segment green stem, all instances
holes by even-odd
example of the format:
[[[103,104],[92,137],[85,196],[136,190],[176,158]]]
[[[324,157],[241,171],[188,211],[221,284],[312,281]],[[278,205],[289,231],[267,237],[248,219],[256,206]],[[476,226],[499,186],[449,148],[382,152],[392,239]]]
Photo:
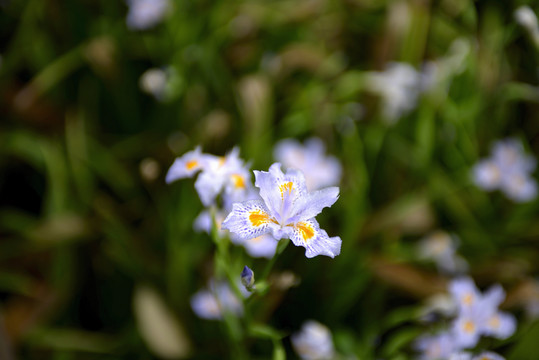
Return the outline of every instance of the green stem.
[[[216,244],[217,250],[214,259],[216,277],[220,278],[223,274],[227,279],[229,284],[238,299],[242,299],[242,294],[238,287],[236,279],[239,278],[239,273],[235,275],[230,266],[231,262],[229,250],[229,238],[221,236],[215,218],[217,209],[213,206],[210,210],[212,222],[212,229],[211,233],[213,242]],[[243,342],[244,334],[241,323],[235,315],[225,311],[223,315],[226,329],[231,345],[232,358],[241,360],[248,358]]]
[[[270,273],[280,254],[285,250],[288,245],[290,241],[289,239],[283,239],[279,241],[276,251],[275,255],[273,257],[268,263],[264,269],[262,273],[261,279],[262,279],[267,282],[267,279]]]

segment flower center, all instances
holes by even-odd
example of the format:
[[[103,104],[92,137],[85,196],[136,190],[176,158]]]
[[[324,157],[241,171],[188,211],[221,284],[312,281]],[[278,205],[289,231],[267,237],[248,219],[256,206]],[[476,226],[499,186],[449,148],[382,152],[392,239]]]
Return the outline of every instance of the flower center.
[[[194,160],[190,160],[192,161],[188,161],[185,166],[188,170],[191,170],[197,166],[198,166],[198,161]]]
[[[475,326],[473,322],[468,320],[469,321],[465,321],[463,325],[463,330],[467,333],[473,333],[475,330]]]
[[[466,305],[471,305],[473,301],[473,295],[469,293],[467,294],[463,297],[463,303]]]
[[[235,187],[238,188],[245,188],[245,183],[244,179],[241,175],[237,174],[232,174],[231,177]]]
[[[499,328],[500,324],[500,320],[498,316],[493,316],[489,321],[489,325],[494,328]]]

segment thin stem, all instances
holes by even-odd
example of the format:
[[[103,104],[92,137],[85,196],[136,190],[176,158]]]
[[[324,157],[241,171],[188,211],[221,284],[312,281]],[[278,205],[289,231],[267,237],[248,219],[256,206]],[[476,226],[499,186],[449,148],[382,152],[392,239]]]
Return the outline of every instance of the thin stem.
[[[279,241],[275,254],[265,267],[262,273],[261,280],[262,278],[265,282],[266,281],[270,273],[280,254],[285,250],[288,245],[290,241],[289,239],[283,239]]]
[[[227,279],[229,284],[235,295],[238,299],[242,299],[243,297],[236,281],[240,274],[234,274],[230,266],[231,262],[229,250],[229,238],[221,236],[218,225],[216,222],[216,209],[214,205],[210,210],[212,222],[212,228],[211,233],[213,242],[216,244],[217,250],[214,259],[215,270],[217,277],[224,275]],[[248,358],[243,342],[244,338],[244,332],[242,329],[241,323],[235,314],[230,313],[223,309],[223,315],[226,331],[231,343],[232,358],[242,360]]]

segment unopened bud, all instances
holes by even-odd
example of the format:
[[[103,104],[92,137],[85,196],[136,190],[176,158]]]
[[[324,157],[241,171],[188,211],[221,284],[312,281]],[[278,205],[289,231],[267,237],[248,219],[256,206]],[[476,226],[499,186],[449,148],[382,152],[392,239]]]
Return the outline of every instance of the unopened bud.
[[[251,291],[255,282],[254,273],[248,266],[245,266],[241,274],[241,283],[245,286],[247,290]]]

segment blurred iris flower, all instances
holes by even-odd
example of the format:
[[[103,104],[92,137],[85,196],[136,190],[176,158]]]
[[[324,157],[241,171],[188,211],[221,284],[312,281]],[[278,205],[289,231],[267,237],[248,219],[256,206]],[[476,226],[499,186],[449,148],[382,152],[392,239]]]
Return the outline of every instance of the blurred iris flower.
[[[407,114],[415,108],[420,94],[422,90],[423,75],[408,64],[395,62],[389,64],[385,70],[381,72],[370,72],[367,77],[367,86],[373,92],[378,94],[382,98],[383,116],[390,123],[394,123],[401,117]]]
[[[415,341],[414,345],[415,349],[421,353],[419,360],[430,360],[447,359],[453,353],[455,348],[454,344],[453,337],[450,333],[446,332],[441,333],[436,335],[432,335],[422,336]]]
[[[447,315],[454,316],[450,328],[436,335],[425,335],[420,337],[415,341],[414,346],[420,353],[419,359],[428,360],[444,359],[457,360],[463,360],[484,359],[480,357],[472,357],[472,353],[462,351],[476,346],[481,336],[490,336],[500,339],[506,339],[514,333],[516,328],[516,320],[512,315],[499,311],[498,307],[505,298],[505,293],[501,286],[495,285],[488,289],[485,293],[481,293],[471,278],[467,277],[462,277],[452,280],[448,287],[449,292],[457,309],[456,314],[451,310]],[[500,359],[496,353],[485,352],[486,359]]]
[[[145,30],[151,28],[160,23],[170,9],[170,5],[169,0],[126,0],[129,8],[126,21],[129,28],[133,30]]]
[[[303,324],[300,332],[296,333],[291,336],[291,341],[294,349],[301,359],[306,360],[313,360],[334,359],[335,353],[330,330],[325,326],[318,322],[313,320],[309,320]]]
[[[427,236],[420,241],[418,251],[420,257],[434,260],[440,272],[450,274],[462,273],[466,271],[468,267],[468,265],[466,261],[456,253],[458,242],[455,236],[444,231],[436,231]]]
[[[220,282],[210,281],[209,288],[201,290],[194,294],[190,299],[191,306],[196,315],[203,319],[214,320],[221,320],[223,317],[225,312],[238,316],[243,316],[243,302],[234,293],[230,287],[226,282]],[[246,291],[242,293],[244,297],[248,297],[249,293]],[[244,288],[241,286],[240,290]]]
[[[268,172],[260,171],[255,171],[255,186],[259,188],[261,200],[250,200],[234,204],[232,210],[223,223],[223,228],[230,230],[239,240],[248,240],[270,232],[275,239],[289,238],[297,246],[302,246],[306,248],[306,257],[311,258],[318,255],[323,255],[334,257],[340,253],[341,240],[338,236],[330,238],[324,230],[320,228],[314,217],[321,212],[323,208],[329,207],[335,203],[339,195],[339,190],[336,186],[312,192],[307,192],[304,175],[298,170],[290,169],[284,174],[281,169],[281,164],[275,163],[270,168]]]
[[[452,324],[452,328],[457,346],[464,348],[472,347],[476,345],[481,335],[491,336],[501,339],[505,339],[512,335],[516,328],[516,321],[514,317],[507,313],[499,311],[498,307],[505,298],[505,291],[498,285],[494,285],[483,294],[476,288],[474,282],[469,278],[460,278],[451,282],[449,289],[459,308],[459,314]]]
[[[206,209],[201,212],[195,220],[193,225],[194,231],[203,231],[210,234],[215,226],[222,238],[228,233],[221,225],[232,208],[232,203],[250,200],[262,200],[251,183],[251,177],[247,167],[239,156],[239,148],[234,148],[225,158],[203,153],[199,146],[195,150],[191,151],[176,159],[167,174],[166,179],[167,183],[183,178],[195,176],[200,171],[199,175],[195,183],[195,187],[203,204],[207,206],[214,206],[217,198],[221,193],[222,207],[214,207],[212,223],[212,211]],[[248,254],[253,257],[273,258],[278,243],[271,235],[265,234],[252,238],[246,239],[230,234],[230,238],[233,243],[244,246]]]
[[[319,138],[311,138],[306,140],[304,145],[293,139],[288,139],[282,140],[276,144],[274,151],[274,158],[286,168],[293,168],[302,171],[305,177],[307,189],[311,191],[325,187],[338,185],[341,178],[342,168],[340,163],[336,157],[327,155],[324,143]]]
[[[488,191],[499,189],[508,197],[514,201],[519,202],[524,202],[532,200],[537,196],[537,184],[530,174],[535,169],[536,163],[534,158],[525,154],[522,144],[518,141],[514,139],[507,139],[496,142],[493,147],[491,157],[482,160],[473,167],[472,171],[473,179],[477,186]]]
[[[182,178],[193,177],[198,171],[202,171],[195,182],[195,187],[203,205],[208,206],[213,205],[217,196],[222,192],[223,198],[224,208],[228,208],[232,203],[244,200],[252,189],[249,172],[243,161],[239,157],[239,148],[234,148],[228,155],[221,157],[202,153],[199,146],[195,150],[191,151],[176,159],[166,175],[166,182],[169,183]]]
[[[539,46],[539,26],[537,17],[533,10],[527,5],[524,5],[517,8],[514,13],[514,17],[518,24],[525,28],[534,42],[536,46]]]

